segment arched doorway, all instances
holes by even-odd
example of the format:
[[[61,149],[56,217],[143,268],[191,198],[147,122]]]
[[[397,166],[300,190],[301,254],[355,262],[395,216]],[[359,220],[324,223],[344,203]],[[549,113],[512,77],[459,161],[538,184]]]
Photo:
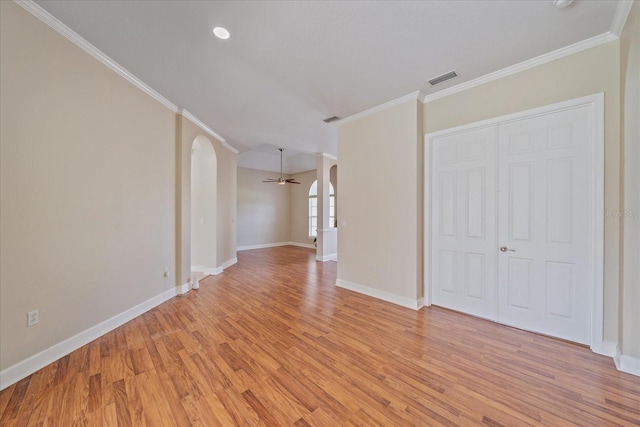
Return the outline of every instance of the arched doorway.
[[[210,140],[203,136],[198,136],[193,140],[191,154],[191,271],[192,275],[200,277],[210,274],[215,274],[217,263],[217,219],[216,214],[217,160],[214,148]]]

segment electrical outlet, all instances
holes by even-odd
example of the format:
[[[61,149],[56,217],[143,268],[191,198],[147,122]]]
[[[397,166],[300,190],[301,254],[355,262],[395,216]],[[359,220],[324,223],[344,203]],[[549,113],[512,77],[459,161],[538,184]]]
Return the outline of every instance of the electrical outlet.
[[[170,268],[166,267],[164,269],[164,277],[169,277],[169,269]]]
[[[39,319],[39,311],[37,310],[32,311],[28,312],[28,327],[33,326],[38,323]]]

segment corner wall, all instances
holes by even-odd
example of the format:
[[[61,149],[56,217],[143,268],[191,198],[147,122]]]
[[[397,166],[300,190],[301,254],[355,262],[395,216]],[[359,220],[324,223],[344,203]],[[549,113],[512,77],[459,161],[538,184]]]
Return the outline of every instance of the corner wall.
[[[422,142],[419,112],[422,107],[416,99],[338,126],[338,181],[340,186],[339,203],[340,207],[338,251],[340,260],[338,264],[338,285],[414,308],[421,307],[422,287],[422,245],[421,148]]]

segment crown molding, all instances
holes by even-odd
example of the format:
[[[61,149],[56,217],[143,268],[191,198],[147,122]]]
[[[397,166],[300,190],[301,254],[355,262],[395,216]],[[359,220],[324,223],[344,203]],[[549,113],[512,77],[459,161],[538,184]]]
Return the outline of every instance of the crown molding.
[[[179,113],[193,122],[219,141],[227,148],[235,154],[238,154],[238,150],[228,144],[224,138],[186,110],[180,109],[174,104],[153,89],[93,45],[79,35],[32,0],[14,0],[14,2],[22,7],[28,12],[37,18],[115,72],[129,82],[175,113]]]
[[[319,152],[315,154],[317,155],[315,156],[320,157],[325,157],[334,160],[338,161],[337,157],[331,154],[324,152]]]
[[[618,37],[620,37],[624,28],[627,18],[633,5],[633,0],[620,0],[617,6],[612,25],[611,32]]]
[[[224,146],[235,154],[239,154],[239,151],[233,147],[219,134],[213,130],[205,124],[199,119],[187,110],[183,108],[180,108],[179,113],[180,114],[191,121],[217,140]]]
[[[100,50],[79,35],[40,6],[31,0],[13,0],[18,5],[63,36],[102,63],[135,86],[169,109],[174,112],[178,112],[178,107],[146,84]]]
[[[374,107],[366,110],[347,117],[335,122],[339,126],[365,117],[388,109],[401,104],[414,100],[422,100],[423,95],[421,91],[417,91]]]
[[[608,32],[547,53],[505,68],[440,91],[424,97],[424,103],[430,102],[457,93],[512,75],[579,52],[617,40],[618,36],[611,32]]]

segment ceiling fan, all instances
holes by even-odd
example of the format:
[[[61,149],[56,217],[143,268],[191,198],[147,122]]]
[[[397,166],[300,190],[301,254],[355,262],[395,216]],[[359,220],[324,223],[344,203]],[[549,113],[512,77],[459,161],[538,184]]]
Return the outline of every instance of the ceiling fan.
[[[301,183],[293,179],[286,179],[283,177],[282,168],[282,158],[283,148],[279,148],[280,154],[280,177],[277,179],[270,179],[264,180],[261,182],[274,182],[278,184],[279,185],[285,185],[286,183],[295,184],[299,184]]]

